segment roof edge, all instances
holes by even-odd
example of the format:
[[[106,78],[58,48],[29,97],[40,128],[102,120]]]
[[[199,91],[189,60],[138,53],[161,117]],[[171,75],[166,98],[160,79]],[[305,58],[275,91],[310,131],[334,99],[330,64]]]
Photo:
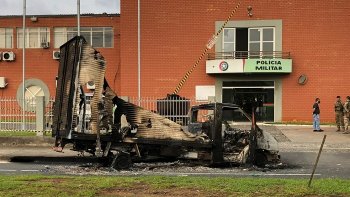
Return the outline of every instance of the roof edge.
[[[69,14],[47,15],[37,15],[29,14],[31,15],[26,15],[26,17],[30,17],[34,16],[42,18],[59,18],[70,17],[74,17],[78,15],[76,14]],[[118,13],[109,13],[111,14],[106,13],[98,14],[90,13],[86,13],[84,14],[80,14],[81,17],[118,17],[121,15]],[[0,18],[12,18],[23,17],[23,15],[0,15]]]

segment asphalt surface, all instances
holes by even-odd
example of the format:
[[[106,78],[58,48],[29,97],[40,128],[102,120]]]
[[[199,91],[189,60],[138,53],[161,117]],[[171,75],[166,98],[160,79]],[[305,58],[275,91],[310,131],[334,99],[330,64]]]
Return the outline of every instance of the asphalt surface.
[[[350,135],[335,132],[336,128],[331,126],[323,126],[324,132],[312,132],[312,126],[260,125],[260,127],[270,132],[279,141],[281,160],[282,164],[268,168],[237,167],[213,168],[180,161],[147,163],[135,163],[133,167],[130,171],[117,171],[107,167],[102,167],[95,158],[89,157],[83,157],[77,152],[71,151],[67,146],[63,153],[55,152],[50,148],[53,143],[53,139],[49,137],[35,137],[22,139],[0,138],[0,173],[11,174],[36,173],[53,174],[75,174],[84,175],[88,174],[99,175],[124,175],[128,176],[141,175],[163,175],[186,176],[239,176],[287,178],[290,177],[305,178],[309,178],[324,136],[327,136],[314,178],[320,177],[325,178],[350,178]]]

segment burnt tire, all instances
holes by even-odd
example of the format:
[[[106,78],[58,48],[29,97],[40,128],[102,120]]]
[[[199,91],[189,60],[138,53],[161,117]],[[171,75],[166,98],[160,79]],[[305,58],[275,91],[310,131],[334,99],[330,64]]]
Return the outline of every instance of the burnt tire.
[[[256,154],[255,157],[255,165],[259,167],[265,167],[266,164],[268,164],[268,159],[265,152],[259,151],[258,151],[254,154]]]
[[[98,162],[104,167],[110,167],[111,164],[113,160],[113,154],[112,152],[108,152],[108,154],[109,155],[98,158]]]
[[[130,155],[131,154],[124,153],[120,153],[117,157],[116,159],[115,157],[115,161],[112,161],[112,166],[110,166],[117,170],[125,170],[130,169],[132,165],[132,161]]]

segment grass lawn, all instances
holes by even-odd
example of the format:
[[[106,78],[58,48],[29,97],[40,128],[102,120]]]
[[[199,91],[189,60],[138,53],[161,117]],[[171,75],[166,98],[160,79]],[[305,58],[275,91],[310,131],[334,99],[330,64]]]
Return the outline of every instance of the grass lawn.
[[[315,197],[320,196],[350,196],[350,180],[332,179],[323,179],[315,180],[310,188],[307,187],[308,179],[302,179],[239,178],[221,177],[179,177],[157,176],[124,177],[116,176],[58,176],[26,175],[20,176],[0,175],[0,196],[84,196],[179,196],[255,196],[311,196]]]

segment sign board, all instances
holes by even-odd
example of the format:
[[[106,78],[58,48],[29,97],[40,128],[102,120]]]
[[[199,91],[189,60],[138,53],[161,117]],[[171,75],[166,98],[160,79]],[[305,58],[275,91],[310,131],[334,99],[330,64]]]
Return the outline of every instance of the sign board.
[[[206,60],[206,74],[231,73],[292,73],[292,59],[222,59],[220,60]]]
[[[290,59],[246,59],[246,61],[244,67],[244,73],[291,73],[292,71],[292,60]]]
[[[222,73],[243,73],[243,65],[245,60],[243,59],[223,59],[219,60],[207,60],[206,63],[206,72],[207,74]]]
[[[202,100],[207,100],[205,101],[209,100],[209,97],[215,97],[215,86],[211,85],[205,86],[201,86],[199,85],[195,87],[196,99],[197,101]]]

